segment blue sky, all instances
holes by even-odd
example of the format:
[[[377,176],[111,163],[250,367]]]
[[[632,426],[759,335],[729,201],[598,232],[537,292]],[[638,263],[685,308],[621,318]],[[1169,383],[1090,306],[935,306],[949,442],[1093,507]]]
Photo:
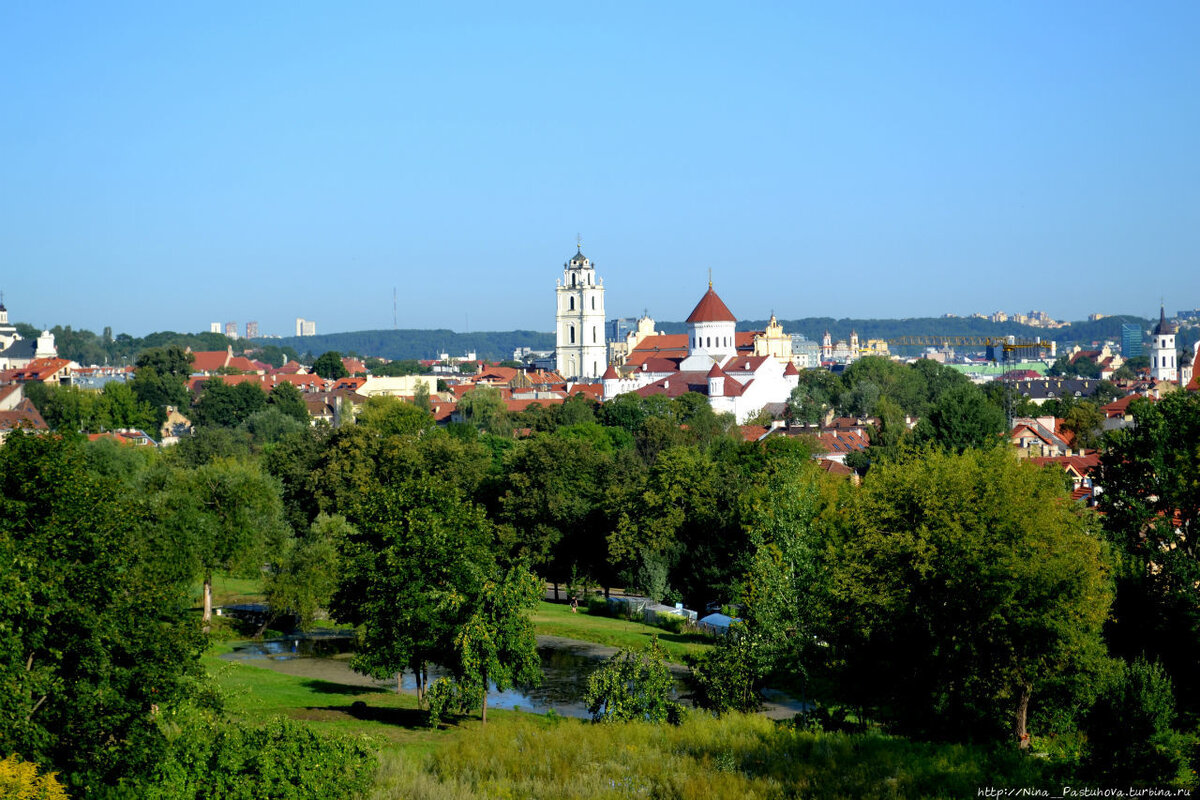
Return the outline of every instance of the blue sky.
[[[400,327],[488,330],[553,328],[553,287],[579,233],[606,284],[608,315],[682,320],[703,292],[710,267],[719,293],[738,317],[903,317],[1038,308],[1071,320],[1096,312],[1155,314],[1162,295],[1169,309],[1200,307],[1200,5],[1194,2],[804,3],[370,4],[296,3],[129,4],[5,3],[0,10],[0,283],[14,320],[131,332],[207,329],[209,321],[257,320],[265,333],[291,334],[296,316],[317,320],[318,332],[392,327],[395,286]]]

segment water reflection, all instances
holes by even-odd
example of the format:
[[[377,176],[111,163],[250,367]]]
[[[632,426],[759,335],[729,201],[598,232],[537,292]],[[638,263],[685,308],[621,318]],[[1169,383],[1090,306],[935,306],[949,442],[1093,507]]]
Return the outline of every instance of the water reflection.
[[[590,646],[583,644],[576,646],[556,643],[537,647],[542,666],[543,680],[539,686],[518,686],[500,693],[493,684],[488,695],[488,707],[521,710],[543,713],[551,709],[564,716],[585,717],[590,716],[582,700],[589,676],[604,662],[604,656],[595,654]],[[330,680],[340,671],[348,678],[354,676],[344,655],[353,651],[354,640],[350,637],[329,635],[319,636],[304,636],[239,644],[223,658],[236,661],[292,661],[311,660],[313,676]],[[416,680],[412,672],[404,672],[400,685],[406,691],[416,692]],[[680,675],[676,674],[676,696],[683,695],[686,690]],[[428,678],[433,681],[445,673],[431,665]],[[288,671],[294,674],[305,670],[293,668]]]

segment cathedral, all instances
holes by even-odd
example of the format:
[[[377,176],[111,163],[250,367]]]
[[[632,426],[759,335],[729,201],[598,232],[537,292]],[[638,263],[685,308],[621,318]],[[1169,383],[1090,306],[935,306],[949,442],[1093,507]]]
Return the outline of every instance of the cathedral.
[[[581,244],[576,253],[564,266],[563,277],[557,282],[556,341],[556,371],[568,380],[593,380],[601,377],[607,363],[607,346],[605,333],[604,282],[596,277],[593,264],[581,251]]]

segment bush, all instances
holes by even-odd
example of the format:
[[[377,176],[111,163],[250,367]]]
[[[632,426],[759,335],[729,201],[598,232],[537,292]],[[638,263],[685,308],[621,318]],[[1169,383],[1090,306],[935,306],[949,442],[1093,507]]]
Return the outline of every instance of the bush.
[[[664,653],[655,635],[647,647],[638,652],[623,649],[589,676],[584,700],[595,722],[617,722],[633,720],[678,724],[684,714],[684,708],[670,696],[674,693],[674,681],[666,664]]]
[[[616,615],[614,605],[609,603],[605,598],[598,596],[589,596],[586,601],[586,611],[589,615],[598,616],[612,617]]]
[[[1175,732],[1171,727],[1175,714],[1175,703],[1171,679],[1160,664],[1139,659],[1120,668],[1119,674],[1109,687],[1103,691],[1088,716],[1086,726],[1089,753],[1087,764],[1097,777],[1114,784],[1158,786],[1187,784],[1194,776],[1186,769],[1195,743],[1192,738]]]
[[[68,795],[57,779],[56,773],[39,774],[37,763],[23,761],[18,755],[11,754],[0,762],[0,797],[16,800],[68,800]]]
[[[256,800],[260,798],[323,799],[361,796],[372,784],[376,764],[374,748],[367,740],[318,735],[303,725],[283,719],[275,719],[260,727],[229,723],[214,723],[212,719],[196,714],[174,731],[164,758],[144,785],[136,788],[141,797],[165,800],[183,797],[202,799]]]
[[[679,634],[689,627],[690,622],[687,617],[677,614],[669,614],[664,613],[655,615],[654,625],[662,629],[672,633]]]

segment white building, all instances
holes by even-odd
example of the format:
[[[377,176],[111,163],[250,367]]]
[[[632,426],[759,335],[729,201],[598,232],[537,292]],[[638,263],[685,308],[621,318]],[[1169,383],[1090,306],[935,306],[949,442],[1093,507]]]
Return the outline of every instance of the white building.
[[[1161,307],[1160,312],[1160,321],[1152,332],[1151,344],[1148,352],[1150,363],[1150,373],[1152,380],[1177,382],[1179,377],[1175,336],[1176,332],[1175,326],[1168,322],[1165,317],[1165,307]]]
[[[687,319],[686,353],[677,356],[664,350],[663,355],[637,360],[636,364],[621,371],[612,366],[604,373],[603,396],[605,402],[625,392],[635,391],[640,395],[665,394],[673,398],[691,391],[707,396],[714,411],[732,413],[739,424],[767,405],[786,402],[798,382],[798,371],[790,361],[783,361],[772,355],[754,355],[753,346],[754,334],[735,333],[736,319],[709,284],[709,288]],[[648,341],[669,337],[648,337]]]
[[[608,359],[605,333],[604,290],[602,279],[597,279],[592,263],[579,250],[564,266],[563,278],[556,283],[556,370],[567,380],[599,378],[603,373]]]
[[[295,336],[299,337],[316,335],[316,326],[315,321],[311,321],[300,318],[296,318]]]

